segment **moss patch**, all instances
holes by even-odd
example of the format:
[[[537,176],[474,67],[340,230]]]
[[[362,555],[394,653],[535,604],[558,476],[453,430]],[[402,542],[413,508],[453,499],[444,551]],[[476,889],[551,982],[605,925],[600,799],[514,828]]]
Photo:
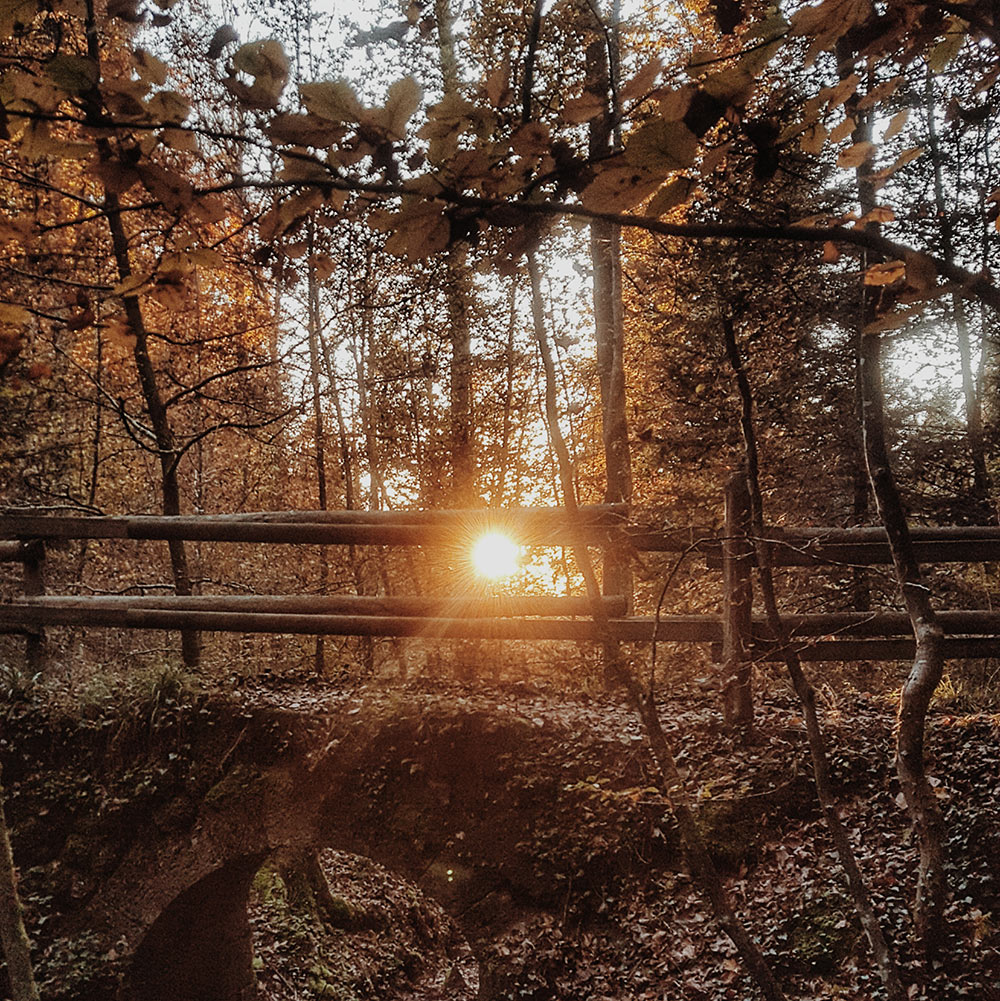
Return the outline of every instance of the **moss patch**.
[[[826,975],[835,972],[855,950],[862,933],[856,914],[847,898],[839,894],[831,893],[805,902],[801,909],[784,924],[783,932],[793,964],[799,971],[807,974]]]
[[[698,807],[698,824],[707,848],[717,866],[726,871],[736,871],[742,866],[752,866],[758,859],[765,831],[758,810],[737,799],[721,799],[703,800]]]

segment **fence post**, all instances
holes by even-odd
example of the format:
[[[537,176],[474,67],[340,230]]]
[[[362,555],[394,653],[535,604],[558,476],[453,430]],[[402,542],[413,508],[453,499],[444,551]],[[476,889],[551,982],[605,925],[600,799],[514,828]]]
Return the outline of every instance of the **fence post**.
[[[45,545],[42,540],[37,539],[21,543],[24,580],[24,594],[31,597],[45,595],[44,568]],[[26,659],[29,672],[33,674],[43,670],[45,658],[45,633],[43,627],[37,627],[34,631],[27,634],[26,643]]]
[[[732,473],[726,483],[724,536],[722,541],[723,599],[723,708],[726,725],[749,732],[753,718],[752,665],[750,658],[752,615],[752,589],[751,576],[753,545],[749,536],[751,521],[750,500],[745,473]]]

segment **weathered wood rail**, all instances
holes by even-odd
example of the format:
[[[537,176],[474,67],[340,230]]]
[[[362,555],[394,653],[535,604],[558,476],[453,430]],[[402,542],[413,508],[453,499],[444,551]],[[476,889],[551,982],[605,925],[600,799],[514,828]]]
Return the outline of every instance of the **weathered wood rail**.
[[[664,642],[726,645],[726,659],[777,659],[782,655],[762,617],[749,613],[747,582],[754,555],[732,520],[728,529],[659,527],[630,522],[624,505],[583,507],[574,518],[561,509],[377,512],[263,512],[237,515],[74,517],[0,512],[0,561],[24,564],[24,597],[0,604],[0,631],[27,634],[30,658],[39,659],[45,628],[57,626],[456,639],[470,638],[637,643]],[[52,540],[175,540],[254,544],[464,547],[480,533],[500,529],[524,546],[615,546],[643,552],[696,553],[724,573],[722,612],[718,615],[627,616],[624,597],[604,597],[602,622],[595,620],[593,604],[586,598],[542,595],[456,598],[264,595],[244,596],[75,596],[46,594],[42,570],[45,543]],[[790,634],[803,660],[906,659],[914,653],[909,621],[903,612],[846,612],[784,616]],[[766,535],[774,566],[873,566],[892,562],[883,530],[875,528],[768,528]],[[913,528],[919,558],[929,562],[976,562],[1000,560],[1000,527]],[[942,611],[946,657],[1000,657],[1000,611]]]

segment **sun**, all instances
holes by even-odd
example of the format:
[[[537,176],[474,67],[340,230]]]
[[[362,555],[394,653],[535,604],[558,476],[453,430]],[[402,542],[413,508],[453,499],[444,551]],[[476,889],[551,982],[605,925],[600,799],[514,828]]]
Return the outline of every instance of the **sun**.
[[[481,536],[473,545],[471,556],[473,566],[477,575],[493,580],[497,580],[514,575],[519,569],[520,548],[509,538],[499,533],[492,532]]]

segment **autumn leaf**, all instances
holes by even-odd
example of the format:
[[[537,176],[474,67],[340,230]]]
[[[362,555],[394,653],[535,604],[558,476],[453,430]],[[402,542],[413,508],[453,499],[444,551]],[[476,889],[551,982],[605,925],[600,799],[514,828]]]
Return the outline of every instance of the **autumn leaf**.
[[[146,292],[147,296],[165,309],[175,312],[183,312],[189,305],[187,280],[189,273],[189,269],[161,269],[154,276],[151,286]]]
[[[383,110],[383,125],[389,138],[399,142],[405,137],[407,124],[421,103],[422,89],[413,76],[408,76],[394,82],[389,88],[387,100]]]
[[[252,107],[267,110],[274,108],[277,104],[288,78],[289,62],[280,43],[273,38],[244,44],[233,55],[232,66],[235,71],[242,72],[254,78],[253,84],[248,87],[232,77],[225,81],[226,86],[242,101]]]
[[[139,80],[103,80],[102,90],[107,108],[116,117],[123,118],[144,116],[146,112],[144,101],[145,96],[149,88]]]
[[[645,63],[631,79],[625,83],[621,90],[620,97],[622,101],[633,101],[646,96],[655,86],[663,67],[663,61],[659,58],[654,58]]]
[[[376,221],[379,228],[390,233],[385,245],[386,252],[399,256],[404,256],[412,263],[430,256],[446,248],[450,241],[451,228],[449,219],[445,214],[445,206],[438,202],[410,198],[404,200],[403,210]]]
[[[589,121],[605,112],[607,105],[606,97],[586,91],[582,96],[566,99],[563,110],[563,118],[570,123],[577,124]]]
[[[649,217],[659,217],[673,208],[686,202],[695,188],[697,182],[690,178],[680,176],[675,178],[659,189],[651,200],[645,211],[645,215]]]
[[[307,155],[281,155],[283,165],[278,177],[284,181],[307,183],[321,183],[330,181],[330,171],[320,163]]]
[[[926,306],[925,302],[910,308],[889,313],[864,326],[863,333],[867,335],[880,333],[898,329],[912,318],[921,314]]]
[[[121,20],[128,24],[140,24],[145,17],[145,10],[140,11],[139,0],[109,0],[107,7],[107,15]]]
[[[311,255],[310,264],[317,279],[322,282],[329,278],[334,272],[336,268],[335,262],[330,255],[323,253]]]
[[[916,159],[924,153],[924,147],[913,147],[900,154],[888,170],[891,174]]]
[[[110,161],[100,161],[91,168],[93,172],[101,181],[106,191],[121,194],[140,181],[139,173],[132,164],[116,160]]]
[[[852,117],[847,117],[842,121],[830,132],[830,142],[838,143],[852,134],[856,127],[856,123]]]
[[[886,206],[877,206],[860,218],[855,224],[855,228],[861,228],[870,223],[875,223],[882,224],[896,220],[894,210]]]
[[[870,286],[884,286],[892,284],[904,278],[906,273],[906,264],[902,259],[875,264],[866,271],[864,278],[864,284]]]
[[[655,172],[667,172],[686,168],[692,164],[698,151],[698,138],[681,122],[668,122],[661,119],[648,122],[629,137],[624,153],[626,161],[633,166]]]
[[[849,169],[859,167],[873,157],[876,148],[873,142],[861,141],[842,151],[838,157],[837,165],[842,168]]]
[[[206,54],[207,58],[212,59],[217,59],[222,53],[226,45],[238,40],[238,34],[233,26],[226,24],[216,29],[210,41]]]
[[[856,107],[859,112],[869,110],[893,95],[906,80],[905,76],[900,73],[893,77],[878,83],[857,100]]]
[[[344,124],[352,124],[358,122],[363,112],[363,108],[352,87],[342,79],[300,85],[299,92],[303,104],[310,113],[328,121]]]
[[[702,156],[700,167],[700,171],[701,175],[706,177],[711,175],[714,171],[724,164],[725,160],[734,145],[730,142],[718,146],[708,150]]]
[[[805,58],[806,65],[810,65],[818,52],[830,48],[854,25],[863,23],[868,18],[870,10],[870,0],[826,0],[818,5],[802,7],[791,16],[789,24],[789,33],[794,36],[812,36],[812,41]]]
[[[103,329],[104,340],[112,349],[113,354],[121,356],[131,352],[136,344],[136,336],[124,317],[120,316],[109,321]]]
[[[909,114],[909,108],[904,108],[895,114],[891,120],[884,134],[883,139],[888,140],[899,134],[907,121]]]
[[[76,142],[59,139],[53,139],[51,144],[50,155],[60,160],[86,160],[94,154],[94,148],[90,143]]]
[[[484,82],[484,91],[492,107],[499,109],[505,106],[510,102],[513,93],[510,86],[511,63],[509,53],[488,75]]]
[[[822,263],[834,263],[840,259],[840,252],[836,244],[830,241],[826,241],[823,246],[822,259]]]
[[[860,76],[856,73],[852,73],[836,84],[820,91],[821,103],[825,101],[830,111],[834,110],[842,105],[855,94],[860,83]]]
[[[631,165],[605,166],[581,194],[581,201],[584,207],[592,211],[614,213],[624,212],[643,201],[657,190],[662,182],[662,176]]]
[[[804,153],[816,155],[822,152],[822,150],[828,137],[827,129],[820,123],[816,123],[805,131],[800,138],[800,145]]]
[[[679,122],[685,117],[690,107],[694,96],[698,88],[691,84],[680,89],[669,91],[660,97],[658,103],[658,110],[661,118],[668,122]]]
[[[931,49],[926,58],[927,67],[934,73],[942,73],[958,53],[964,43],[966,35],[961,26],[961,22],[954,18],[950,18],[945,29],[945,38]]]
[[[0,0],[0,37],[7,38],[13,34],[16,25],[21,24],[25,25],[30,24],[39,11],[37,0]]]
[[[196,153],[199,148],[198,137],[194,132],[178,128],[164,128],[160,134],[161,141],[169,148],[182,152]]]
[[[149,161],[145,161],[137,165],[136,169],[143,185],[161,204],[167,211],[180,214],[191,205],[194,195],[194,188],[190,181],[180,174]]]
[[[529,122],[519,127],[512,137],[511,147],[518,155],[528,157],[542,155],[548,152],[550,145],[550,135],[548,126],[540,122]]]
[[[754,91],[755,83],[754,78],[742,69],[738,67],[707,75],[702,82],[702,89],[717,100],[729,105],[740,107],[747,103]]]
[[[48,61],[45,68],[45,74],[54,84],[67,94],[76,95],[86,93],[98,84],[100,77],[98,66],[94,61],[86,57],[69,54],[58,54]]]
[[[325,147],[340,141],[347,134],[344,126],[335,124],[314,114],[279,113],[273,117],[266,127],[266,133],[274,142],[307,147]]]
[[[21,242],[25,239],[28,228],[26,224],[26,220],[0,213],[0,243],[14,240]]]
[[[260,239],[266,243],[274,240],[323,203],[323,193],[316,187],[284,200],[261,217],[258,227]]]
[[[67,320],[65,324],[65,328],[70,331],[78,331],[86,328],[90,326],[94,323],[96,317],[92,307],[88,305],[83,309],[75,311]]]
[[[939,278],[937,268],[931,258],[924,254],[913,252],[905,254],[906,270],[906,281],[908,286],[920,292],[927,292],[937,287]]]
[[[289,67],[288,60],[280,43],[274,38],[244,44],[233,55],[232,62],[234,69],[255,77],[268,77],[276,80],[287,78]]]
[[[177,253],[176,259],[185,263],[189,268],[202,268],[214,270],[225,268],[225,260],[219,252],[210,248],[194,248]]]
[[[0,303],[0,324],[11,326],[17,326],[27,324],[31,319],[31,313],[25,308],[11,304],[4,303]]]
[[[190,113],[190,105],[187,99],[180,93],[170,90],[166,90],[158,92],[147,100],[145,106],[150,115],[156,120],[177,125],[182,123]]]
[[[166,84],[168,73],[168,68],[166,63],[144,49],[140,48],[134,52],[133,63],[140,80],[148,85],[162,87]]]

